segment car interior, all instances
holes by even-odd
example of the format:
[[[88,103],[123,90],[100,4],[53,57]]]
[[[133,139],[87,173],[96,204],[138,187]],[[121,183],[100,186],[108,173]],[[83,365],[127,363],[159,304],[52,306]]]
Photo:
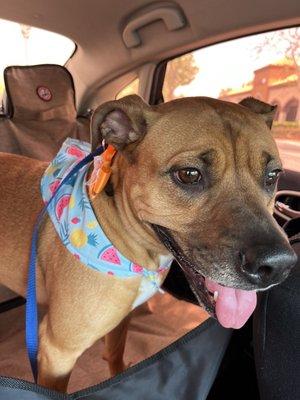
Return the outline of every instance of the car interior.
[[[95,0],[54,0],[47,2],[36,0],[0,0],[0,26],[3,48],[0,60],[3,76],[0,80],[0,151],[21,155],[47,162],[52,160],[67,137],[90,141],[90,117],[99,104],[135,93],[152,105],[188,96],[206,96],[237,103],[250,96],[278,106],[272,130],[283,162],[284,172],[280,177],[275,200],[274,217],[292,238],[299,233],[292,223],[300,217],[300,6],[298,0],[274,1],[203,0],[149,1],[141,0],[100,2]],[[129,330],[125,353],[128,366],[124,373],[111,379],[106,363],[102,360],[103,344],[100,340],[84,353],[75,367],[68,388],[71,398],[190,399],[222,400],[226,398],[263,399],[293,399],[284,396],[284,389],[275,396],[272,391],[276,376],[268,373],[268,358],[261,337],[266,319],[262,311],[268,302],[278,309],[277,294],[263,297],[255,314],[241,330],[221,329],[198,304],[178,264],[174,262],[163,286],[164,294],[160,293],[134,311]],[[0,286],[0,399],[26,398],[68,398],[34,386],[26,351],[24,336],[24,299],[3,286]],[[162,386],[153,385],[153,392],[146,386],[149,376],[155,377],[163,360],[169,375],[156,375]],[[272,332],[267,337],[271,345],[268,352],[285,351],[279,344],[284,342]],[[294,351],[284,365],[287,369],[300,355],[299,348]],[[186,362],[188,351],[191,357],[181,375],[176,368],[178,362]],[[297,328],[293,328],[299,307],[289,322],[292,336]],[[300,396],[296,383],[293,400]],[[299,246],[295,239],[294,249],[299,256]],[[289,290],[296,290],[290,277]],[[187,391],[177,389],[176,382],[181,387],[189,387]],[[167,357],[180,357],[175,362]],[[122,390],[129,394],[122,398]],[[281,387],[290,383],[282,382]]]

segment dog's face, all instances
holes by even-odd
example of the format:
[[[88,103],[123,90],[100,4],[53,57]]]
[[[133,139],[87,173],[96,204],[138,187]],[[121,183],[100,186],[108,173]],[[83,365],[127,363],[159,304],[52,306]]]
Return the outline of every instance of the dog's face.
[[[204,285],[204,279],[229,287],[250,291],[267,288],[284,280],[296,261],[296,257],[282,231],[272,217],[272,211],[277,180],[282,168],[277,149],[270,131],[275,108],[254,99],[247,99],[238,105],[207,98],[185,98],[155,107],[146,106],[139,98],[130,96],[118,102],[113,102],[96,112],[93,122],[94,133],[100,127],[102,135],[119,149],[122,160],[122,171],[118,171],[118,185],[114,188],[124,190],[138,221],[152,229],[179,261],[200,301],[209,309],[213,309],[213,301],[208,295],[209,284]],[[99,140],[96,133],[93,140],[94,146]]]

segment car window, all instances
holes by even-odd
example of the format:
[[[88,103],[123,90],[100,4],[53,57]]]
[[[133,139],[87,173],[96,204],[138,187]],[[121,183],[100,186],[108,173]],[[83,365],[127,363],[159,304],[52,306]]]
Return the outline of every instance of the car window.
[[[74,52],[76,46],[70,39],[58,34],[26,25],[21,24],[1,19],[0,20],[1,53],[0,60],[0,101],[1,111],[3,114],[3,99],[4,87],[3,72],[6,67],[12,65],[25,65],[48,64],[47,63],[64,65]]]
[[[300,172],[300,28],[296,27],[246,37],[221,43],[197,50],[176,58],[168,62],[163,87],[163,96],[165,101],[188,96],[209,96],[237,103],[246,97],[251,96],[277,106],[277,110],[272,130],[285,168]]]
[[[119,99],[128,95],[137,94],[138,94],[139,88],[139,78],[136,78],[133,80],[127,85],[118,92],[116,96],[116,99]]]

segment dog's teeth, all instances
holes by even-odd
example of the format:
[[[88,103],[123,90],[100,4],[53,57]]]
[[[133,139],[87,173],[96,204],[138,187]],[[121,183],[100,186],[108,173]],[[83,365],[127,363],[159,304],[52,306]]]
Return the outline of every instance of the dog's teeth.
[[[217,300],[219,294],[217,290],[216,292],[215,290],[214,294],[213,298],[214,296],[214,301],[218,301]]]

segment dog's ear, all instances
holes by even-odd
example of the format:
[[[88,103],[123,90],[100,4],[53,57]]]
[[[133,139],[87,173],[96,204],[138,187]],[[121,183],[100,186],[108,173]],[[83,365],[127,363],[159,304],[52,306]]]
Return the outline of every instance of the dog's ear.
[[[248,97],[244,99],[238,104],[240,104],[248,108],[254,112],[262,116],[266,123],[269,128],[271,129],[277,106],[268,104],[252,97]]]
[[[111,144],[118,150],[123,150],[127,145],[141,141],[146,133],[147,127],[146,114],[150,112],[150,106],[145,103],[138,95],[130,95],[119,100],[107,102],[100,106],[94,111],[91,122],[91,136],[92,152],[100,145],[103,138],[107,144]]]

